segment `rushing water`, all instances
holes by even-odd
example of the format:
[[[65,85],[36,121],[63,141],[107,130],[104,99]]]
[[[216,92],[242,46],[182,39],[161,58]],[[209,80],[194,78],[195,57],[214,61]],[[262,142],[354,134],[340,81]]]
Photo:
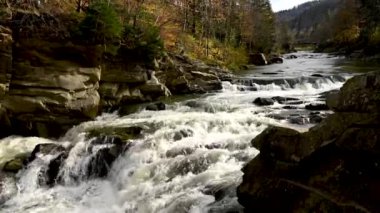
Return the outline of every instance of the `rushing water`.
[[[84,123],[72,129],[57,142],[73,146],[68,157],[59,172],[65,181],[61,184],[50,187],[38,185],[39,172],[54,156],[40,156],[17,174],[16,181],[5,179],[1,190],[3,203],[0,207],[0,212],[139,212],[215,212],[242,211],[242,207],[237,202],[235,191],[236,187],[241,181],[243,165],[258,154],[257,150],[250,146],[250,141],[269,125],[287,126],[303,131],[312,125],[307,122],[303,125],[291,124],[288,119],[276,120],[267,115],[273,114],[292,115],[310,113],[303,109],[305,105],[322,101],[320,93],[340,88],[351,75],[341,64],[342,59],[322,54],[298,53],[299,59],[285,60],[285,64],[277,64],[243,72],[231,82],[223,82],[223,91],[213,94],[209,94],[189,100],[171,103],[166,110],[157,112],[143,110],[124,117],[119,117],[115,114],[104,114],[95,121]],[[110,173],[103,179],[71,179],[73,175],[80,177],[93,153],[85,152],[90,141],[86,139],[84,131],[89,128],[100,128],[106,126],[132,126],[137,125],[144,127],[143,137],[133,140],[130,148],[113,163]],[[27,152],[32,150],[37,143],[52,142],[39,138],[30,138],[10,137],[0,141],[0,164],[14,156],[17,149]],[[277,103],[271,106],[259,107],[251,102],[258,97],[272,97],[274,96],[298,98],[303,102],[294,109],[282,109],[286,105]],[[187,137],[175,137],[181,132],[186,132]]]

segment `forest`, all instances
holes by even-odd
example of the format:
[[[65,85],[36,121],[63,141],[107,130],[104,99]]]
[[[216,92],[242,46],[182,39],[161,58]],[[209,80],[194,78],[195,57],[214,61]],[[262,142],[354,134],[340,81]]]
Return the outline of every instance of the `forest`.
[[[246,64],[250,53],[261,52],[267,54],[275,54],[293,51],[295,46],[300,43],[316,43],[320,51],[343,51],[348,53],[357,50],[365,50],[366,54],[376,54],[380,43],[379,11],[379,0],[328,0],[312,1],[286,11],[281,11],[276,14],[272,11],[269,0],[158,0],[81,0],[9,1],[3,0],[1,11],[30,11],[28,13],[46,16],[55,21],[46,21],[43,28],[53,28],[61,37],[68,36],[80,42],[84,41],[98,44],[107,44],[110,50],[118,50],[121,45],[124,50],[146,56],[149,61],[166,51],[185,54],[193,58],[232,69],[239,69],[241,65]],[[32,30],[34,35],[41,28],[41,24],[34,23],[32,19],[25,14],[13,20],[12,28],[15,33],[25,29]],[[63,27],[63,31],[57,32]]]
[[[290,10],[280,11],[277,15],[277,19],[279,23],[284,23],[289,28],[285,29],[292,33],[292,38],[295,43],[314,43],[319,44],[319,51],[339,51],[345,54],[349,54],[355,51],[363,51],[363,55],[371,55],[379,53],[380,35],[380,22],[378,15],[380,11],[380,1],[376,0],[323,0],[307,2]]]

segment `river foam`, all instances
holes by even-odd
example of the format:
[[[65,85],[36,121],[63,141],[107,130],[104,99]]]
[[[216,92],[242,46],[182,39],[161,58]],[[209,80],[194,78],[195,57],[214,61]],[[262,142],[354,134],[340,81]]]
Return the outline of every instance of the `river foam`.
[[[157,112],[143,110],[121,118],[115,114],[104,114],[94,121],[84,123],[72,129],[57,142],[69,142],[73,147],[60,172],[66,179],[62,184],[51,187],[38,185],[38,172],[53,156],[42,156],[17,174],[17,191],[0,207],[2,212],[16,213],[29,212],[124,212],[132,213],[169,212],[177,213],[186,212],[227,212],[231,210],[241,212],[242,208],[237,202],[235,188],[241,182],[242,172],[240,171],[244,164],[257,155],[258,151],[250,145],[250,141],[270,125],[292,127],[305,132],[309,126],[293,125],[286,121],[280,121],[267,117],[269,113],[284,111],[279,103],[263,107],[252,104],[254,98],[279,96],[299,98],[302,102],[301,107],[319,100],[320,93],[340,88],[345,81],[331,78],[332,62],[337,58],[329,58],[318,55],[315,60],[327,62],[323,67],[319,66],[304,73],[290,71],[286,78],[292,77],[301,79],[292,82],[282,81],[270,82],[267,84],[257,83],[268,77],[261,73],[266,72],[265,68],[253,74],[242,75],[240,82],[223,82],[223,91],[193,99],[170,104],[166,110]],[[71,181],[69,176],[80,176],[89,158],[85,151],[91,140],[87,140],[84,134],[85,130],[114,126],[137,126],[143,127],[143,137],[132,140],[130,148],[114,162],[108,176],[102,179],[80,179],[80,181]],[[0,153],[14,153],[14,150],[31,151],[36,144],[52,141],[39,138],[26,138],[13,137],[4,139],[0,143]],[[291,65],[304,66],[319,64],[311,59],[301,57],[281,65],[276,65],[281,72]],[[323,72],[327,77],[315,78],[305,78],[316,71]],[[10,160],[14,154],[4,154],[2,161]],[[345,80],[350,76],[344,76]]]

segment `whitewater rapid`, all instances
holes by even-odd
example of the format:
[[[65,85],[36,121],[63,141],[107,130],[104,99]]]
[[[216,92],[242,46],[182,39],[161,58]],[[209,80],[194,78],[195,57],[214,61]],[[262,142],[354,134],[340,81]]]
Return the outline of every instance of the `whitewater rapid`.
[[[152,212],[173,213],[190,212],[194,213],[235,211],[242,212],[242,207],[238,204],[235,190],[242,177],[241,167],[259,153],[250,143],[252,139],[270,125],[291,127],[304,132],[313,124],[297,125],[285,120],[276,120],[267,116],[272,113],[284,113],[283,104],[276,103],[271,106],[259,107],[252,103],[256,98],[277,96],[298,98],[303,102],[298,106],[303,109],[306,104],[321,102],[320,94],[332,90],[339,89],[351,75],[343,73],[335,64],[340,59],[322,54],[314,54],[299,53],[298,59],[286,60],[284,64],[261,68],[244,72],[235,82],[223,82],[223,90],[216,93],[203,95],[190,100],[175,102],[171,102],[164,111],[153,111],[141,110],[128,116],[120,117],[115,113],[104,114],[94,121],[84,123],[72,129],[58,141],[52,141],[40,138],[11,137],[0,140],[0,162],[8,160],[15,156],[15,149],[20,149],[24,152],[31,151],[37,143],[64,143],[73,146],[60,172],[64,179],[63,183],[52,187],[38,185],[38,174],[40,169],[47,165],[53,156],[40,156],[17,174],[15,179],[4,183],[1,190],[4,202],[0,204],[0,212],[10,213],[33,212],[109,212],[148,213]],[[128,150],[114,162],[108,176],[102,179],[71,179],[77,177],[83,176],[88,160],[94,153],[86,153],[90,141],[85,136],[85,130],[111,126],[141,126],[143,130],[143,137],[133,140]],[[318,72],[324,77],[309,77]],[[273,82],[267,79],[288,79]],[[187,137],[177,137],[185,131]],[[269,71],[278,73],[268,77]]]

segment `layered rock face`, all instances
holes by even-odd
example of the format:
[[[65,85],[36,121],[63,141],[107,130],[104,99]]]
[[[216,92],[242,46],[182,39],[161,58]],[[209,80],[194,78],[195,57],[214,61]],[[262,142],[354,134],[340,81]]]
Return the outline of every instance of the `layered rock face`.
[[[157,74],[158,79],[166,85],[173,94],[205,93],[208,92],[222,89],[222,85],[221,80],[228,80],[229,76],[228,72],[222,69],[215,67],[210,67],[203,63],[191,60],[185,56],[177,55],[172,55],[167,57],[165,61],[161,62],[158,69],[160,70]]]
[[[100,98],[97,90],[99,85],[100,75],[100,68],[65,67],[36,67],[17,65],[14,69],[9,92],[6,96],[3,103],[4,107],[9,111],[13,125],[21,127],[29,128],[36,131],[37,135],[45,137],[52,135],[49,128],[52,124],[57,128],[68,128],[81,122],[95,118],[98,113],[98,107]]]
[[[380,199],[377,195],[380,187],[380,73],[370,73],[365,75],[355,77],[349,80],[338,93],[332,94],[328,98],[327,105],[336,112],[308,132],[302,134],[294,130],[277,127],[270,127],[252,141],[252,145],[260,150],[260,154],[243,168],[244,175],[242,184],[237,189],[239,201],[245,208],[247,212],[275,212],[279,211],[284,212],[380,212],[378,204]]]
[[[143,68],[138,64],[134,62],[127,62],[120,59],[111,61],[107,61],[103,66],[101,83],[99,92],[102,98],[102,102],[101,104],[103,108],[118,107],[126,104],[143,103],[141,102],[153,101],[159,97],[171,95],[170,91],[166,88],[166,86],[160,83],[154,75],[154,71]]]
[[[0,25],[0,99],[1,101],[7,92],[9,85],[9,81],[10,75],[12,71],[12,32],[10,28]],[[10,129],[10,122],[6,110],[0,100],[0,128],[3,131],[0,131],[0,137],[6,136]]]

